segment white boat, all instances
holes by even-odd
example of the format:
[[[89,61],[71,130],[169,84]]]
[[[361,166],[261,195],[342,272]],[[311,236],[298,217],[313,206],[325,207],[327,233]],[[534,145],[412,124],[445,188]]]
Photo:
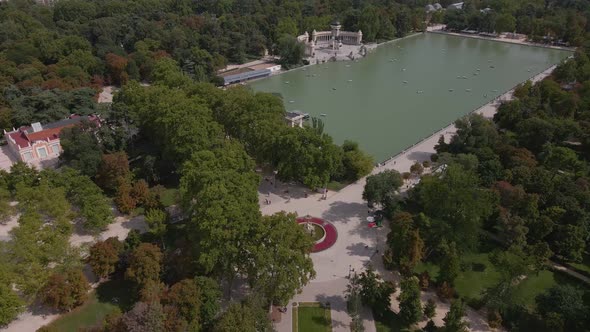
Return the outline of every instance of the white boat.
[[[468,92],[471,92],[471,89],[467,89],[464,91]]]
[[[324,113],[322,113],[321,112],[320,116],[324,117],[328,115]]]
[[[350,79],[348,80],[346,81],[348,82],[352,82],[354,80]]]
[[[288,84],[289,84],[289,81],[286,81],[283,83]]]
[[[289,103],[294,103],[294,100],[290,100]]]

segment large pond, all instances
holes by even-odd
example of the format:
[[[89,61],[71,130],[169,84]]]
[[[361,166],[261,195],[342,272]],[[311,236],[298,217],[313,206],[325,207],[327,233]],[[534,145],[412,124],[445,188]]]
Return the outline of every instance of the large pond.
[[[356,140],[363,149],[373,155],[377,161],[382,161],[502,94],[506,91],[568,57],[570,52],[446,35],[427,33],[398,40],[379,47],[365,58],[354,62],[339,62],[310,66],[250,83],[254,90],[281,93],[287,110],[299,110],[324,119],[326,132],[332,135],[338,144],[346,140]]]

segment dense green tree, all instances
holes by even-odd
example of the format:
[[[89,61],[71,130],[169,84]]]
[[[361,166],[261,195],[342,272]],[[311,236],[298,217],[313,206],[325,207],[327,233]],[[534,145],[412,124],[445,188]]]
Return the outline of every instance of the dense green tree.
[[[511,15],[507,13],[505,13],[497,16],[495,23],[495,30],[498,32],[511,32],[515,31],[516,27],[516,19]]]
[[[199,314],[201,323],[205,328],[209,328],[214,322],[220,310],[220,305],[221,291],[219,287],[219,283],[212,279],[207,277],[197,276],[195,279],[197,286],[200,290],[201,294],[201,301],[200,312]]]
[[[149,232],[159,239],[163,242],[163,236],[165,235],[167,227],[168,215],[164,210],[156,209],[150,209],[146,211],[145,220],[149,228]]]
[[[311,238],[296,221],[296,215],[282,212],[270,216],[266,216],[262,218],[256,240],[252,242],[253,247],[248,250],[255,253],[254,265],[249,268],[248,276],[257,292],[274,303],[285,304],[309,282],[315,275],[313,263],[309,254],[313,245]]]
[[[435,317],[436,313],[436,303],[434,299],[430,298],[424,306],[423,308],[424,316],[430,320]]]
[[[548,315],[552,313],[560,315],[564,321],[566,330],[583,330],[585,327],[588,320],[587,313],[589,308],[583,300],[585,292],[582,290],[570,285],[557,285],[550,289],[545,293],[538,296],[536,300],[538,312],[542,315]]]
[[[260,305],[260,300],[251,298],[241,302],[232,302],[227,309],[213,327],[213,331],[220,332],[249,332],[266,331],[271,329],[271,323],[266,308]]]
[[[400,283],[400,294],[398,298],[400,302],[399,305],[400,309],[398,314],[406,326],[410,326],[417,322],[421,319],[423,314],[422,307],[420,300],[420,289],[418,279],[415,277],[404,278]]]
[[[4,284],[0,284],[0,326],[6,325],[16,318],[19,313],[24,309],[24,303],[22,300],[9,286]]]
[[[343,168],[343,177],[349,181],[355,181],[369,174],[373,168],[373,158],[359,149],[358,144],[350,141],[345,141],[342,146],[343,154],[342,160]]]
[[[390,308],[391,294],[395,292],[395,285],[390,282],[384,281],[380,277],[371,266],[367,270],[358,275],[355,273],[351,278],[351,284],[358,284],[360,287],[360,296],[363,304],[369,306],[377,316],[381,316],[387,312]]]
[[[181,193],[186,206],[194,212],[189,227],[194,230],[192,234],[195,244],[199,249],[198,263],[205,271],[225,277],[231,284],[237,272],[245,273],[248,267],[249,253],[247,249],[255,239],[261,218],[258,204],[257,189],[259,178],[252,170],[253,166],[252,161],[245,153],[239,144],[232,144],[228,143],[221,148],[213,151],[202,151],[194,154],[190,161],[186,162],[183,168],[183,176],[181,180]]]
[[[89,125],[82,125],[63,129],[60,134],[60,142],[63,149],[60,159],[67,165],[79,171],[83,174],[91,177],[96,175],[101,159],[101,151],[97,140],[93,132],[94,129]]]
[[[396,170],[387,170],[368,177],[366,183],[363,193],[363,199],[368,201],[370,205],[377,203],[383,205],[388,197],[396,194],[396,193],[403,183],[401,176]]]
[[[444,172],[444,176],[424,176],[416,189],[419,200],[426,214],[434,218],[437,236],[442,237],[457,244],[459,250],[471,248],[476,244],[478,238],[477,234],[484,220],[490,216],[493,211],[495,198],[492,193],[477,186],[478,176],[471,171],[465,171],[460,165],[449,165]]]
[[[286,181],[293,180],[299,180],[312,189],[325,187],[330,179],[332,175],[336,174],[342,162],[342,152],[340,148],[333,143],[331,137],[325,134],[321,134],[311,128],[289,128],[278,138],[274,149],[275,161],[278,172],[278,177]]]
[[[445,316],[443,320],[445,323],[444,328],[443,326],[442,331],[447,332],[463,332],[467,331],[468,325],[463,319],[463,317],[465,314],[465,309],[462,300],[458,299],[452,301],[451,304],[450,309]]]
[[[437,282],[441,284],[445,282],[452,286],[455,280],[460,272],[460,259],[454,242],[452,242],[447,246],[443,245],[443,248],[441,249],[443,257],[440,266],[440,270],[438,276]]]
[[[304,45],[297,40],[295,36],[285,34],[280,37],[278,41],[277,50],[278,54],[280,57],[279,61],[281,65],[288,69],[292,66],[300,65],[305,52]]]

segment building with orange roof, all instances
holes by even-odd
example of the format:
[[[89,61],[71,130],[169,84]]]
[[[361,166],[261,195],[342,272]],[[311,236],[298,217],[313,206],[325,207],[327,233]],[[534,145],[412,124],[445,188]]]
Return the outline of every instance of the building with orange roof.
[[[83,116],[73,115],[66,119],[44,125],[38,122],[31,124],[31,126],[24,126],[9,132],[4,131],[4,135],[9,149],[17,161],[22,161],[31,166],[41,168],[54,166],[57,162],[62,150],[60,142],[60,132],[65,128],[72,127],[84,121],[88,121],[100,125],[99,117],[94,115],[88,116]]]

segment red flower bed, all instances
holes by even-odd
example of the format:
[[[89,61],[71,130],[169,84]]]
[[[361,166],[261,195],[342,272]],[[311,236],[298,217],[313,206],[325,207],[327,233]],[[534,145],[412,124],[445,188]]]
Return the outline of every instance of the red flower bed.
[[[323,227],[325,231],[325,236],[322,241],[315,244],[311,252],[317,252],[325,250],[333,246],[337,239],[338,235],[335,227],[331,223],[319,218],[313,217],[309,219],[309,222],[319,225]],[[305,217],[296,218],[298,223],[304,223],[308,221]]]

